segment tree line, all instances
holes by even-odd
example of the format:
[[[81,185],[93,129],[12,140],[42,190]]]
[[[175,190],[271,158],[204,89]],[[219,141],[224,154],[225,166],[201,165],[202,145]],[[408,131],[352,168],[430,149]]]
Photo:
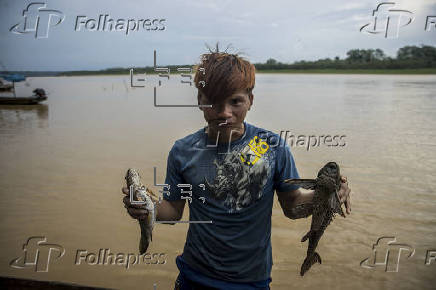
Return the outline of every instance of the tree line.
[[[256,71],[265,71],[272,70],[276,71],[285,70],[338,69],[338,70],[367,69],[411,69],[436,68],[436,47],[425,45],[421,46],[406,46],[399,49],[395,58],[389,57],[380,49],[352,49],[347,52],[347,56],[344,60],[337,56],[333,59],[328,58],[320,59],[313,61],[297,61],[291,64],[279,62],[273,58],[269,58],[265,63],[255,63]],[[60,72],[56,75],[80,75],[129,74],[131,68],[118,67],[99,70],[87,70]],[[138,67],[134,68],[134,75],[141,73],[155,74],[156,72],[153,66],[148,66],[144,67]],[[171,74],[178,73],[176,68],[185,67],[192,67],[195,73],[195,66],[189,65],[164,65],[170,69]]]
[[[398,50],[395,58],[389,57],[380,49],[352,49],[347,52],[347,56],[344,60],[337,56],[333,59],[329,58],[320,59],[313,61],[297,61],[291,64],[282,63],[272,58],[268,59],[265,63],[256,63],[255,66],[258,71],[267,70],[302,69],[405,69],[428,68],[436,68],[436,47],[425,45],[421,46],[407,46],[403,47]]]

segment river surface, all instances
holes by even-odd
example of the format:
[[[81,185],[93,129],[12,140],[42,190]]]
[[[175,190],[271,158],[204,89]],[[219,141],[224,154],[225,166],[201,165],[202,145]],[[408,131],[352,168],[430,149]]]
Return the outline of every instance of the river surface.
[[[174,141],[206,125],[201,110],[193,107],[154,107],[153,86],[157,86],[156,104],[185,105],[196,104],[196,90],[173,75],[159,86],[155,78],[148,78],[143,88],[131,88],[129,76],[91,76],[87,77],[49,77],[29,78],[26,84],[17,84],[17,95],[30,95],[33,88],[42,87],[48,92],[48,101],[36,106],[0,106],[0,275],[66,282],[121,289],[159,289],[171,289],[178,272],[175,257],[182,252],[188,225],[156,225],[149,253],[163,254],[126,268],[121,259],[131,253],[137,253],[139,233],[138,223],[127,215],[121,200],[125,170],[130,167],[140,168],[145,183],[157,192],[161,188],[153,186],[153,167],[157,168],[156,181],[163,184],[168,153]],[[302,279],[299,272],[308,244],[299,242],[310,226],[310,220],[289,220],[283,214],[275,197],[272,220],[272,244],[273,250],[272,289],[435,289],[436,279],[436,243],[436,77],[417,75],[338,75],[258,74],[254,94],[254,105],[246,120],[253,124],[279,133],[297,136],[303,134],[304,144],[294,142],[291,146],[301,178],[312,178],[327,161],[334,160],[341,165],[342,173],[348,177],[352,193],[352,214],[346,218],[337,217],[327,230],[318,247],[323,263],[314,265]],[[120,255],[119,265],[94,264],[101,248]],[[25,252],[30,257],[39,253],[38,272],[33,264],[21,269],[9,265],[22,265]],[[340,146],[328,146],[322,141],[325,135],[342,136]],[[88,262],[77,258],[78,253],[90,254]],[[312,144],[320,140],[316,145],[307,147],[309,136]],[[51,253],[47,270],[47,253]],[[188,209],[183,219],[188,219]]]

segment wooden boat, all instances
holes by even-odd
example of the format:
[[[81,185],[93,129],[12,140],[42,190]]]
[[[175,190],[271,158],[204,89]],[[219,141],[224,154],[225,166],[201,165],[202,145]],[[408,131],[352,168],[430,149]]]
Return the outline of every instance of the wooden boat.
[[[48,289],[65,290],[69,290],[73,289],[78,290],[112,290],[109,288],[105,288],[88,286],[84,286],[73,283],[68,283],[53,281],[43,281],[30,279],[10,277],[6,277],[0,276],[0,289],[13,289],[22,290],[33,289],[33,290],[37,289],[50,290]]]
[[[0,80],[0,92],[9,92],[13,90],[13,85],[11,84],[3,84]]]
[[[45,91],[42,89],[38,88],[32,91],[35,94],[29,97],[0,97],[0,104],[9,105],[27,105],[38,104],[38,103],[46,100],[47,98]]]

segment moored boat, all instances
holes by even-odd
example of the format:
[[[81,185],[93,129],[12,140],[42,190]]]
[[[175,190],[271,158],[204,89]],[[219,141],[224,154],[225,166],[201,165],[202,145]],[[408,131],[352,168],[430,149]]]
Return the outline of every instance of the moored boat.
[[[0,92],[8,92],[12,91],[13,87],[13,84],[4,84],[0,79]]]
[[[36,88],[38,89],[33,90],[33,95],[29,97],[0,97],[0,104],[5,105],[28,105],[37,104],[41,102],[46,100],[47,98],[46,94],[44,90],[40,88]]]

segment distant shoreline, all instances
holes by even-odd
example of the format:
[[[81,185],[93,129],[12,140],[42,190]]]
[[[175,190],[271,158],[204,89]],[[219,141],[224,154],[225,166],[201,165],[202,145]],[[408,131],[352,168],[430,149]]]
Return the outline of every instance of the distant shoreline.
[[[275,74],[279,73],[288,74],[396,74],[416,74],[429,75],[436,74],[436,68],[422,68],[420,69],[286,69],[264,70],[256,70],[256,74]],[[89,71],[90,72],[65,72],[57,76],[96,76],[125,75],[129,76],[129,72],[124,73],[116,72],[112,73],[104,72],[99,73],[98,71],[93,72]],[[147,74],[155,75],[159,73],[153,73],[147,72]],[[177,74],[176,72],[171,72],[170,75]]]
[[[282,63],[270,57],[265,63],[253,63],[257,73],[310,74],[390,74],[395,75],[399,74],[428,75],[436,74],[436,47],[426,45],[414,46],[409,45],[399,48],[395,58],[388,56],[380,49],[353,49],[346,51],[347,58],[341,59],[338,55],[333,59],[327,58],[309,61],[302,60],[291,63]],[[136,75],[145,73],[149,75],[159,74],[156,71],[156,64],[149,66],[129,68],[125,67],[114,67],[103,69],[78,70],[66,71],[0,71],[0,75],[17,74],[23,75],[28,77],[41,76],[87,76],[110,75],[125,75],[129,76],[131,72]],[[179,74],[179,68],[190,68],[189,72],[194,74],[199,65],[187,64],[179,65],[165,65],[165,67],[160,67],[162,76],[164,71],[173,74]]]
[[[417,68],[415,69],[270,69],[256,69],[256,74],[382,74],[403,75],[407,74],[414,75],[432,75],[436,74],[436,68]],[[123,75],[129,77],[130,71],[116,70],[118,71],[66,71],[62,72],[60,71],[56,72],[52,71],[24,71],[8,72],[9,74],[14,73],[22,74],[28,77],[53,77],[76,76],[106,76]],[[144,70],[138,69],[134,74],[138,76],[144,72]],[[146,75],[157,75],[158,73],[151,71],[146,71]],[[169,74],[174,75],[180,74],[174,70]]]
[[[301,74],[436,74],[436,68],[423,68],[421,69],[294,69],[272,70],[257,70],[256,73],[278,73]]]

